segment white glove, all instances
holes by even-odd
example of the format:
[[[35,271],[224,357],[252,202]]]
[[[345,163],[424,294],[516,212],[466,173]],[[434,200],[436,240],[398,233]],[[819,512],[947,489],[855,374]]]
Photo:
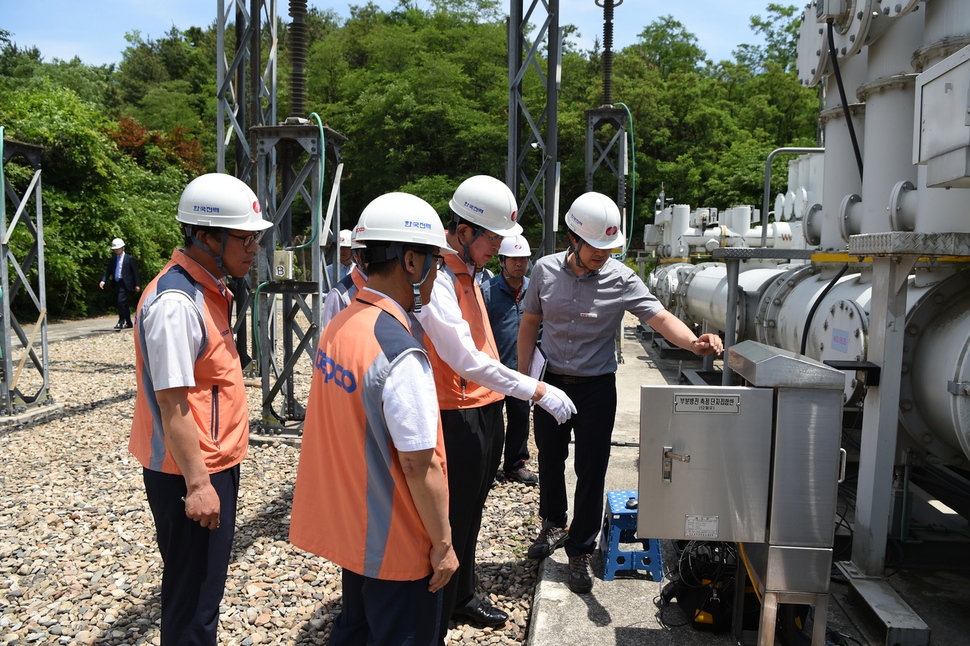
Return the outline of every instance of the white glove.
[[[568,420],[573,414],[577,412],[574,404],[564,391],[552,385],[545,384],[546,392],[536,403],[547,412],[555,418],[558,424],[561,424]]]

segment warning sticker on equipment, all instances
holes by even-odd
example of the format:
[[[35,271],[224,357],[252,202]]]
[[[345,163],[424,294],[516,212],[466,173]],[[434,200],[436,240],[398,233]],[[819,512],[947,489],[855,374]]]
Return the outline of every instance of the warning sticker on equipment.
[[[685,394],[674,394],[674,413],[715,413],[740,414],[740,405],[741,399],[740,395]]]
[[[691,538],[697,538],[716,539],[718,536],[718,516],[709,516],[687,515],[686,519],[684,536]]]

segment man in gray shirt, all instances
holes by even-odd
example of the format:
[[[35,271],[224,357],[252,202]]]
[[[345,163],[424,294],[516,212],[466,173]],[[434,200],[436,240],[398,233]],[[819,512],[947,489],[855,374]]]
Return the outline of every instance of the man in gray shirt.
[[[530,288],[526,293],[518,340],[518,367],[528,373],[541,323],[543,347],[547,360],[545,380],[565,391],[575,404],[578,412],[562,425],[541,410],[535,410],[534,428],[538,454],[542,530],[528,552],[529,558],[542,559],[564,544],[570,563],[569,588],[578,594],[592,591],[590,561],[602,520],[604,492],[617,399],[615,377],[616,368],[615,335],[627,310],[676,345],[700,355],[723,352],[723,344],[716,334],[695,335],[690,328],[665,309],[632,270],[610,256],[610,251],[623,245],[618,207],[608,196],[590,192],[577,198],[565,216],[570,249],[539,259],[533,270]],[[565,482],[565,466],[571,434],[575,436],[574,466],[577,477],[573,520],[566,531],[568,506]]]

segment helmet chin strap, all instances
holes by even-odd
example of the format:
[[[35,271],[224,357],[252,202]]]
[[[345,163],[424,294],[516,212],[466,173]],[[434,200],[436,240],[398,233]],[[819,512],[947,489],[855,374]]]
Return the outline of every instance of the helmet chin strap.
[[[475,264],[471,257],[470,246],[474,244],[477,239],[483,234],[484,228],[480,226],[469,224],[464,221],[460,221],[455,227],[455,234],[461,248],[461,259],[466,264]],[[467,244],[462,242],[461,241],[457,234],[457,227],[462,224],[466,224],[474,229],[474,234],[472,239]]]
[[[482,234],[482,229],[478,228],[470,242],[466,243],[461,243],[462,252],[461,257],[463,262],[467,264],[475,264],[471,256],[470,247]]]
[[[587,275],[593,271],[582,262],[579,252],[584,245],[587,244],[582,238],[578,238],[578,242],[574,245],[571,236],[567,236],[569,240],[569,250],[573,255],[576,266],[584,271]]]
[[[423,304],[420,289],[429,276],[434,259],[433,254],[429,251],[425,256],[424,265],[422,271],[422,278],[416,283],[411,283],[414,303],[411,311],[415,313],[421,312]],[[402,267],[406,269],[404,266],[403,249],[402,245],[396,245],[396,254],[401,263]]]
[[[226,249],[228,238],[228,230],[221,228],[221,246],[219,254],[212,254],[197,236],[197,229],[193,228],[191,237],[197,247],[204,253],[214,259],[218,268],[222,274],[223,278],[229,279],[230,277],[223,264],[222,257]]]

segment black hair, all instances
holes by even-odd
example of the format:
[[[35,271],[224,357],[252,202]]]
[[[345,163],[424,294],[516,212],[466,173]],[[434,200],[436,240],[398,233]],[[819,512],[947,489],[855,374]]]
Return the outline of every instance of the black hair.
[[[368,242],[366,248],[361,250],[364,259],[367,266],[367,275],[385,276],[389,274],[395,265],[402,259],[405,252],[412,251],[425,255],[435,253],[436,247],[425,245],[410,244],[397,242],[386,243],[376,242]]]
[[[216,237],[220,237],[224,228],[211,226],[194,225],[182,223],[181,230],[183,237],[183,243],[186,248],[196,244],[194,237],[198,233],[203,232]]]

